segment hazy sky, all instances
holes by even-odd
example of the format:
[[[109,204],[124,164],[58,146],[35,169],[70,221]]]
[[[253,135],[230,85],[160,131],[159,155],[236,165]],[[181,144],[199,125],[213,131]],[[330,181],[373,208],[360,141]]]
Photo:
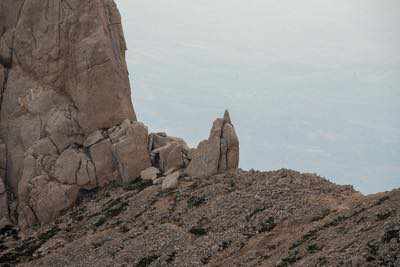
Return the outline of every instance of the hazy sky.
[[[183,137],[192,145],[207,137],[213,119],[229,107],[241,141],[241,167],[266,170],[286,167],[304,171],[316,172],[340,184],[352,184],[364,193],[381,191],[400,186],[400,0],[319,0],[297,1],[278,0],[221,0],[217,1],[205,0],[192,1],[178,0],[118,0],[118,4],[122,15],[128,48],[127,58],[133,90],[135,107],[139,118],[153,130],[165,130],[170,134]]]

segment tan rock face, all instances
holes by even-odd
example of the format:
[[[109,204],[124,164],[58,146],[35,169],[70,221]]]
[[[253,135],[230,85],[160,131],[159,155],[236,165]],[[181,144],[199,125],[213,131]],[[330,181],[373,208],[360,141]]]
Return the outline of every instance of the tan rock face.
[[[113,153],[118,162],[119,173],[120,173],[123,181],[133,180],[140,177],[141,171],[142,171],[152,166],[151,165],[150,156],[148,150],[148,132],[147,127],[143,124],[139,122],[124,122],[122,127],[127,127],[116,131],[118,136],[122,130],[124,138],[119,138],[117,142],[114,136],[115,143],[112,147]]]
[[[154,167],[151,167],[146,169],[141,172],[141,178],[144,180],[151,180],[153,181],[157,179],[160,173],[160,170]]]
[[[35,177],[32,181],[30,198],[29,200],[29,204],[32,209],[35,213],[40,222],[47,223],[53,220],[60,212],[69,208],[73,206],[76,200],[78,192],[78,187],[74,185],[67,185],[58,183],[50,180],[46,174],[41,176]]]
[[[114,173],[116,170],[116,165],[113,160],[112,151],[112,145],[110,140],[106,139],[90,147],[90,152],[91,158],[95,168],[96,175],[98,182],[99,186],[104,186],[114,179]]]
[[[126,47],[122,31],[120,16],[113,0],[99,0],[87,1],[75,0],[65,1],[1,0],[0,8],[0,137],[5,145],[0,145],[0,158],[5,160],[0,163],[0,175],[18,198],[19,216],[21,223],[28,225],[36,218],[40,221],[48,221],[55,217],[61,210],[73,204],[78,188],[92,188],[99,185],[104,185],[117,178],[115,173],[119,166],[123,166],[123,174],[140,175],[140,171],[149,166],[147,132],[128,127],[129,132],[118,132],[124,140],[113,140],[106,130],[120,124],[125,120],[136,121],[136,117],[131,101],[131,93],[125,59]],[[117,148],[120,162],[114,162],[112,146]],[[131,160],[135,166],[130,166]],[[48,200],[44,201],[47,193]]]
[[[162,182],[162,190],[168,190],[176,188],[178,185],[178,181],[180,174],[180,172],[178,171],[173,173],[172,173],[165,177]]]
[[[223,118],[219,118],[215,120],[208,139],[200,142],[197,148],[192,152],[190,164],[188,165],[187,172],[188,175],[194,177],[202,177],[209,176],[228,171],[233,171],[238,168],[239,160],[239,141],[233,126],[228,112],[226,111]]]
[[[151,155],[152,165],[157,167],[164,173],[171,171],[178,170],[187,166],[188,160],[189,148],[184,140],[180,138],[168,136],[164,133],[151,133],[149,139],[149,150]]]

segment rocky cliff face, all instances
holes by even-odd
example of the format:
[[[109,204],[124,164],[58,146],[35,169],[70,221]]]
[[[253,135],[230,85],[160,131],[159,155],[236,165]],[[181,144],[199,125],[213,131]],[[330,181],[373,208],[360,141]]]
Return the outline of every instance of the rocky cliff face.
[[[208,141],[200,145],[198,149],[190,149],[182,139],[168,136],[164,133],[149,134],[146,126],[137,121],[131,99],[131,92],[125,58],[126,47],[118,11],[113,0],[59,0],[51,1],[29,0],[3,0],[0,4],[0,148],[0,226],[17,222],[24,230],[37,223],[49,223],[64,211],[73,206],[80,195],[114,181],[128,182],[139,178],[142,172],[152,166],[158,170],[155,178],[167,188],[174,186],[181,175],[187,171],[190,175],[197,176],[211,175],[238,168],[238,141],[228,114],[215,122]]]
[[[0,44],[1,128],[0,161],[1,175],[11,194],[18,197],[18,211],[21,223],[28,225],[36,221],[48,221],[61,210],[71,206],[80,188],[91,188],[107,179],[112,179],[112,168],[110,157],[99,158],[99,154],[111,149],[111,145],[99,137],[99,142],[85,147],[84,142],[98,130],[107,129],[119,124],[125,119],[135,122],[136,118],[131,101],[131,93],[125,59],[125,46],[119,14],[113,1],[105,0],[85,1],[77,0],[69,1],[5,0],[0,2]]]

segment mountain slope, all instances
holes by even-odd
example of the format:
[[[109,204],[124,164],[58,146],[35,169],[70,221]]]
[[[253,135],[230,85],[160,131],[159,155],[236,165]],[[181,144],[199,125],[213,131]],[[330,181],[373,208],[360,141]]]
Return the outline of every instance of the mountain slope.
[[[141,180],[127,184],[115,184],[99,192],[81,192],[81,203],[50,226],[37,230],[25,241],[13,241],[12,229],[2,236],[0,263],[19,263],[23,266],[58,266],[62,265],[135,266],[289,266],[333,266],[398,266],[400,262],[400,190],[364,197],[349,186],[338,186],[314,174],[302,174],[287,169],[269,172],[239,171],[234,174],[223,174],[200,179],[181,177],[178,189],[166,192],[162,191],[161,187]]]

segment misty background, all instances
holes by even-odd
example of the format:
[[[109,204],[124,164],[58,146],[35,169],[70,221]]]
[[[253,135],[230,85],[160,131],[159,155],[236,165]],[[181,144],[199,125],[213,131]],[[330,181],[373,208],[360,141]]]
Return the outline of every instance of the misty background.
[[[223,114],[225,108],[229,109],[241,143],[240,168],[265,170],[289,168],[305,172],[315,172],[339,184],[351,184],[364,193],[372,193],[400,187],[400,0],[310,0],[306,1],[270,0],[199,0],[195,1],[179,0],[116,0],[121,13],[128,48],[127,59],[133,91],[133,99],[138,118],[149,126],[151,131],[165,131],[170,135],[182,137],[192,146],[208,136],[212,121]]]

